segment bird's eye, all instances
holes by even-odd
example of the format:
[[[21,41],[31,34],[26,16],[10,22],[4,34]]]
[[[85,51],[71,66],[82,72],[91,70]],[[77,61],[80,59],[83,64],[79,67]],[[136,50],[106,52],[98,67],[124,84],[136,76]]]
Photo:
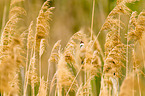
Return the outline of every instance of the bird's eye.
[[[114,60],[112,63],[115,64]]]

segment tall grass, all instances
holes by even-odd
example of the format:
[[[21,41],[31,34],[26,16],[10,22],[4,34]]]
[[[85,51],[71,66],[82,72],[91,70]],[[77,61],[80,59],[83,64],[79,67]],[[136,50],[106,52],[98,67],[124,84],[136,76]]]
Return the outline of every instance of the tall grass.
[[[90,27],[89,29],[83,28],[79,31],[73,34],[68,41],[64,49],[61,45],[61,40],[58,40],[54,45],[51,52],[49,57],[45,63],[44,60],[44,54],[49,54],[48,47],[51,41],[47,42],[50,37],[50,23],[52,19],[54,7],[49,6],[54,1],[46,0],[40,10],[37,17],[30,22],[26,20],[28,20],[28,16],[25,4],[26,0],[11,0],[10,5],[9,14],[9,18],[4,27],[2,23],[2,31],[0,47],[0,88],[1,96],[145,96],[145,84],[144,71],[145,67],[144,44],[145,18],[145,11],[138,12],[130,9],[127,5],[135,3],[140,1],[136,0],[117,0],[117,4],[107,17],[104,23],[97,34],[93,31],[94,27],[94,22],[96,1],[92,0],[92,11]],[[106,43],[100,44],[99,35],[104,32],[105,32],[107,38],[102,38]],[[48,65],[47,72],[46,76],[43,72],[43,68],[44,63]],[[6,8],[4,9],[4,17],[5,15]],[[104,47],[104,49],[102,48],[102,44]]]

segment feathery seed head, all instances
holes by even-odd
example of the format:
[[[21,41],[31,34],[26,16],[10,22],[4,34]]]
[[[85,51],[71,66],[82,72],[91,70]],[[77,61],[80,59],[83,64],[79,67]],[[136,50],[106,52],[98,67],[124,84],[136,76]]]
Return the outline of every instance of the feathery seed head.
[[[145,13],[143,10],[138,16],[137,18],[137,13],[135,12],[132,13],[129,24],[129,27],[128,38],[130,42],[131,40],[135,42],[142,39],[142,35],[145,30],[145,22],[144,24],[145,20]]]
[[[72,73],[70,69],[69,71],[69,68],[67,64],[67,62],[65,62],[65,58],[63,54],[61,54],[58,64],[58,69],[57,74],[58,78],[57,76],[58,80],[58,85],[61,87],[59,88],[63,88],[68,89],[69,87],[69,85],[70,87],[75,77]],[[75,87],[76,82],[75,82],[72,87],[71,89],[72,91]]]
[[[42,54],[43,54],[45,50],[46,40],[45,39],[41,39],[40,46],[40,50],[39,55],[42,56]]]
[[[61,40],[60,40],[56,42],[53,47],[51,53],[49,60],[49,63],[56,62],[54,63],[58,64],[58,61],[60,57],[61,43],[60,45]]]

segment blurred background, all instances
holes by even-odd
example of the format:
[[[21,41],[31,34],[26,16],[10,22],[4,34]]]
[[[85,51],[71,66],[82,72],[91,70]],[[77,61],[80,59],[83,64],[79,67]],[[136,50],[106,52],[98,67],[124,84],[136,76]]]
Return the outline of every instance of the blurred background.
[[[56,8],[55,9],[53,12],[52,21],[50,22],[51,24],[50,41],[52,42],[48,43],[53,45],[57,40],[61,39],[62,41],[62,46],[65,46],[66,43],[72,34],[73,34],[83,28],[89,29],[91,25],[91,18],[92,12],[93,0],[49,0],[51,1],[50,5]],[[94,25],[94,31],[96,34],[104,22],[106,17],[116,4],[116,0],[96,0],[95,3]],[[24,6],[27,12],[28,17],[27,19],[28,25],[32,20],[35,21],[40,9],[42,5],[45,0],[24,0],[25,6]],[[0,29],[2,29],[8,19],[9,10],[10,6],[10,0],[0,0]],[[3,14],[4,13],[6,14]]]

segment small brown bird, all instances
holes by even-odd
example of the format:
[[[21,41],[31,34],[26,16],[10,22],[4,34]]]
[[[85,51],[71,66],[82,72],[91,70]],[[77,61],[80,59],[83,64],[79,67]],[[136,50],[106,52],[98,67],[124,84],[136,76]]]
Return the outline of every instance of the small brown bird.
[[[86,49],[83,41],[81,41],[80,44],[80,55],[79,55],[82,61],[81,64],[83,64],[85,57],[85,55]]]
[[[83,45],[84,47],[84,42],[82,40],[80,43],[80,49]]]

